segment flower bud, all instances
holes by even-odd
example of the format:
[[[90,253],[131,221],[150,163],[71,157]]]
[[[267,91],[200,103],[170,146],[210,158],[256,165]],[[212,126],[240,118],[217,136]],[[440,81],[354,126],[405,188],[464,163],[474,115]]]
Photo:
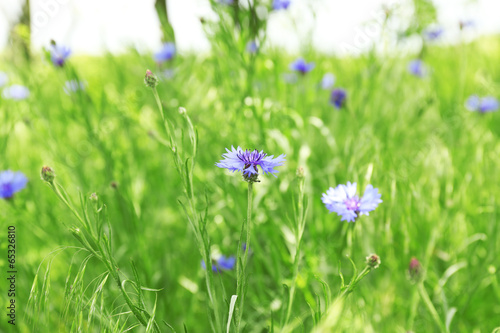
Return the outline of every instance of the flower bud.
[[[422,267],[419,261],[414,257],[412,257],[409,264],[408,273],[410,280],[414,281],[412,282],[417,282],[420,278],[422,274]]]
[[[296,172],[296,176],[300,179],[304,178],[304,175],[305,171],[303,167],[298,167]]]
[[[148,69],[146,72],[145,79],[144,77],[144,82],[147,87],[154,88],[156,87],[158,83],[158,79],[156,75],[152,73],[152,71]]]
[[[375,254],[372,254],[367,257],[366,258],[366,263],[370,268],[374,269],[378,268],[381,262],[380,258],[379,256]]]
[[[179,109],[178,110],[181,115],[186,114],[186,109],[183,107],[179,107]]]
[[[41,172],[41,179],[47,182],[52,183],[55,177],[55,174],[53,170],[48,166],[43,166]]]
[[[95,192],[91,194],[89,198],[91,202],[96,202],[98,201],[98,197],[96,193]]]

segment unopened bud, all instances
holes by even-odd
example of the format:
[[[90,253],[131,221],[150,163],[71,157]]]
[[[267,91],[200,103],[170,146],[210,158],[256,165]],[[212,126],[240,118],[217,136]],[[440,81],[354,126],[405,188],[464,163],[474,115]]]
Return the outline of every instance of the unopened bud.
[[[112,181],[110,184],[111,188],[116,189],[118,187],[118,183],[116,181]]]
[[[181,115],[186,114],[187,111],[186,110],[184,107],[179,107],[179,109],[178,110]]]
[[[416,282],[420,279],[422,271],[422,267],[419,261],[414,257],[410,260],[408,271],[409,278],[414,282]]]
[[[304,178],[304,175],[305,171],[303,167],[298,167],[296,172],[296,176],[300,179]]]
[[[145,79],[144,77],[144,82],[147,87],[154,88],[156,87],[158,83],[158,79],[156,75],[152,73],[152,71],[148,69],[146,72]]]
[[[91,200],[89,201],[96,202],[98,201],[98,197],[96,193],[95,192],[91,194],[89,198]]]
[[[55,174],[53,170],[48,166],[43,166],[41,172],[41,179],[47,182],[52,183],[55,177]]]
[[[366,263],[370,268],[374,269],[378,268],[381,262],[380,258],[379,256],[375,254],[372,254],[367,257],[366,258]]]

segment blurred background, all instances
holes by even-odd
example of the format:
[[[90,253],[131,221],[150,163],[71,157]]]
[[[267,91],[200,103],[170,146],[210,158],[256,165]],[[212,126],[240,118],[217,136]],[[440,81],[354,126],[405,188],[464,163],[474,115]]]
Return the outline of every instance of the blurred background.
[[[30,19],[32,45],[36,48],[48,45],[51,39],[68,46],[76,53],[99,54],[106,51],[120,53],[133,46],[141,52],[160,48],[162,36],[158,14],[154,7],[157,2],[166,3],[169,21],[175,32],[176,47],[182,52],[190,51],[197,52],[209,51],[210,47],[200,19],[218,20],[208,0],[169,0],[165,1],[143,0],[70,1],[66,0],[30,0],[31,13],[23,18],[24,0],[1,0],[0,5],[0,49],[5,47],[10,33],[19,21]],[[261,6],[260,15],[269,17],[267,35],[268,46],[277,46],[297,54],[304,46],[310,44],[320,52],[340,54],[352,54],[367,51],[382,33],[381,24],[384,15],[383,8],[398,8],[397,19],[391,21],[394,29],[403,30],[414,13],[412,0],[356,0],[352,1],[320,0],[294,0],[288,10],[269,13],[267,7]],[[469,31],[468,38],[500,32],[500,21],[498,17],[500,2],[496,0],[437,0],[432,3],[436,7],[439,23],[445,31],[441,39],[441,43],[455,43],[459,37],[457,22],[473,20],[474,28]],[[411,39],[397,45],[399,49],[418,50],[419,41]],[[392,36],[393,42],[399,36]]]

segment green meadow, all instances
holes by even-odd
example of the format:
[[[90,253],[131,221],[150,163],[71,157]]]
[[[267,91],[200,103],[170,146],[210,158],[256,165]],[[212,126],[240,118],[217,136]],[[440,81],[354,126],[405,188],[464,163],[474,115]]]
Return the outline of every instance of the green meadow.
[[[500,39],[496,36],[452,46],[431,46],[424,52],[429,74],[420,79],[407,71],[409,56],[381,56],[371,51],[359,57],[336,58],[309,51],[300,55],[317,66],[291,83],[283,79],[295,57],[270,48],[249,55],[240,44],[233,50],[221,46],[207,54],[178,54],[160,69],[148,54],[129,53],[96,57],[72,56],[60,69],[38,54],[29,61],[5,52],[0,69],[9,75],[10,82],[28,86],[31,95],[23,101],[0,99],[0,170],[22,171],[29,183],[10,200],[0,200],[2,296],[1,332],[210,332],[366,332],[496,332],[500,326],[500,233],[498,224],[500,199],[500,114],[469,112],[463,104],[471,94],[498,96],[500,89]],[[275,177],[261,174],[253,187],[249,225],[247,185],[239,172],[232,173],[215,165],[230,146],[262,150],[270,155],[287,154]],[[348,181],[357,183],[359,196],[369,183],[380,190],[383,202],[373,211],[350,224],[327,210],[321,200],[322,193]],[[7,244],[8,226],[16,226],[16,327],[8,323]],[[215,272],[203,270],[202,259],[237,255],[247,236],[240,232],[250,225],[250,241],[244,278],[236,268]],[[346,106],[337,110],[329,103],[330,93],[318,85],[327,71],[336,75],[335,87],[347,90]],[[144,86],[144,76],[148,68],[159,77],[157,89],[165,123],[151,88]],[[63,91],[64,82],[73,79],[85,80],[87,89],[68,94]],[[48,165],[56,175],[52,182],[42,181],[39,170]],[[381,262],[378,268],[367,266],[366,257],[377,253]],[[244,305],[231,304],[231,295],[244,295]],[[418,267],[408,270],[412,258],[418,259]],[[166,68],[174,71],[168,78],[161,75]],[[237,294],[237,281],[243,281],[243,288]]]

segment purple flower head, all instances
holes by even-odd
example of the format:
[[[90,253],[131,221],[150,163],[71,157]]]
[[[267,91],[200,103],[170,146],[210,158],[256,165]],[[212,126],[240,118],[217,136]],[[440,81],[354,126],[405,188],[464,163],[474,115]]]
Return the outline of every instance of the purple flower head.
[[[246,51],[251,54],[256,54],[259,48],[255,40],[251,40],[253,41],[249,41],[246,45]]]
[[[0,72],[0,87],[3,87],[6,83],[7,85],[8,79],[8,77],[6,73],[2,72]]]
[[[378,204],[382,202],[380,193],[378,193],[378,189],[374,188],[371,184],[366,187],[364,195],[360,198],[356,195],[357,185],[356,183],[347,182],[347,185],[339,185],[335,188],[330,187],[322,196],[322,200],[328,210],[336,213],[342,217],[341,221],[355,222],[360,215],[369,215],[369,212],[375,210]]]
[[[330,104],[334,106],[335,108],[340,109],[344,106],[346,102],[347,94],[345,90],[340,88],[339,89],[335,89],[331,92],[330,99]]]
[[[408,65],[408,71],[412,74],[418,77],[424,77],[427,73],[427,68],[423,61],[420,59],[416,59],[411,61]]]
[[[335,76],[331,73],[325,73],[323,77],[320,84],[322,89],[329,89],[334,85],[335,81]]]
[[[52,44],[50,49],[51,59],[52,63],[56,66],[61,67],[65,64],[66,59],[68,58],[71,53],[71,51],[68,47],[60,45]]]
[[[441,37],[444,32],[444,30],[442,27],[436,26],[438,27],[434,27],[426,29],[424,32],[425,37],[429,40],[436,40]]]
[[[82,81],[74,80],[69,80],[71,81],[66,81],[64,86],[63,88],[64,92],[68,95],[70,95],[79,91],[84,91],[86,87],[86,83]]]
[[[466,108],[470,111],[484,113],[497,111],[499,107],[499,103],[497,99],[493,97],[489,96],[481,98],[476,95],[472,95],[467,99],[466,104]]]
[[[291,0],[273,0],[273,2],[272,6],[274,10],[283,10],[287,9],[290,5],[291,4]]]
[[[176,48],[174,43],[169,42],[164,44],[162,49],[157,53],[154,54],[154,58],[156,62],[161,64],[162,63],[166,61],[170,61],[174,56],[176,52]]]
[[[12,198],[15,193],[23,189],[26,185],[28,180],[23,173],[19,172],[15,172],[8,170],[0,172],[0,198],[7,199]]]
[[[315,66],[314,62],[308,63],[307,64],[303,58],[299,58],[290,64],[290,69],[298,72],[304,75],[311,71]]]
[[[227,257],[223,255],[218,258],[218,259],[213,261],[212,263],[212,267],[211,267],[213,272],[218,272],[222,270],[231,270],[235,267],[236,261],[236,257],[232,256]],[[206,265],[204,261],[205,260],[201,260],[201,265],[203,269],[206,269]]]
[[[245,180],[249,182],[258,182],[258,178],[259,172],[257,166],[261,168],[264,173],[271,173],[276,177],[275,173],[279,172],[273,168],[283,165],[285,159],[283,154],[275,158],[274,155],[268,156],[263,151],[253,150],[242,150],[239,146],[236,150],[232,145],[231,150],[226,148],[227,153],[223,154],[224,159],[217,163],[216,166],[227,169],[231,171],[241,171]]]
[[[3,97],[6,99],[19,100],[17,101],[25,99],[29,97],[30,93],[29,89],[24,86],[20,85],[12,85],[8,87],[6,87],[3,91]]]

